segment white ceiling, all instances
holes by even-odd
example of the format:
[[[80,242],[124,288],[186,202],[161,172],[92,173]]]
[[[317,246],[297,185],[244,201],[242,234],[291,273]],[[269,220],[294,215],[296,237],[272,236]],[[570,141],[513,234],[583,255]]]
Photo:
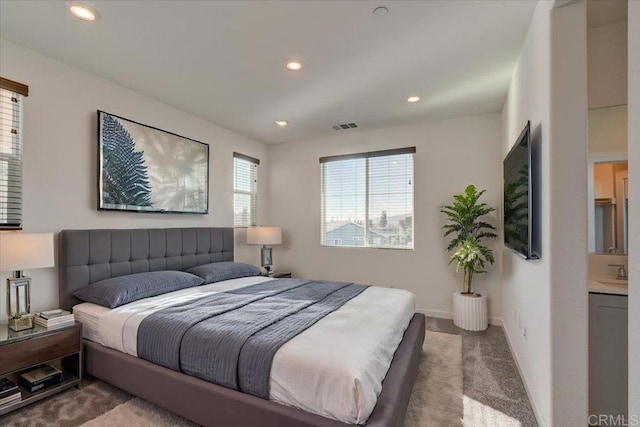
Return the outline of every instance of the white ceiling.
[[[91,24],[72,17],[65,1],[0,1],[0,33],[2,37],[118,83],[207,120],[266,143],[281,143],[335,134],[334,123],[356,122],[361,130],[500,111],[512,73],[537,1],[215,1],[90,1],[102,17]],[[290,58],[300,58],[305,66],[298,74],[285,70],[284,62]],[[372,16],[374,7],[386,5],[390,12],[384,17]],[[422,102],[409,105],[404,98],[412,93],[422,95]],[[277,119],[289,120],[290,126],[281,129],[273,123]]]

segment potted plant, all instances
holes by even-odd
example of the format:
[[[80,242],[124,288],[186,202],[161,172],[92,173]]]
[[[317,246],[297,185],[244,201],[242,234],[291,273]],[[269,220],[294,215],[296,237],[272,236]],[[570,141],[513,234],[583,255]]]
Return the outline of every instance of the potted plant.
[[[455,195],[453,204],[445,206],[440,210],[447,216],[447,223],[443,226],[445,238],[453,234],[453,239],[448,243],[447,252],[455,251],[449,260],[449,264],[456,263],[456,272],[463,271],[463,291],[454,293],[454,323],[461,328],[471,330],[484,330],[488,325],[488,320],[486,304],[486,297],[473,291],[472,286],[474,275],[486,272],[486,264],[494,264],[493,251],[482,244],[483,240],[497,237],[495,226],[483,220],[484,216],[494,211],[494,208],[479,200],[486,190],[478,191],[475,185],[468,185],[462,194]]]

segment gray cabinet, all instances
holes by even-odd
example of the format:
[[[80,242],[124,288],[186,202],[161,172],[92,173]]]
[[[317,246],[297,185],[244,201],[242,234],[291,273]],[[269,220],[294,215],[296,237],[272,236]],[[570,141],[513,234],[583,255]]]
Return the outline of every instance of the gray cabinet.
[[[589,293],[589,414],[622,415],[626,417],[628,410],[628,296]]]

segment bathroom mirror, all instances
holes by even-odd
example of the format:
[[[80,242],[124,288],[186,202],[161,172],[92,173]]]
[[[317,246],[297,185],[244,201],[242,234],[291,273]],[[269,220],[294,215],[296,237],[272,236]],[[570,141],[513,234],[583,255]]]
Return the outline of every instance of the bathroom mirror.
[[[623,255],[628,253],[628,184],[627,143],[627,105],[602,108],[589,110],[588,195],[588,222],[589,226],[588,239],[590,253]]]

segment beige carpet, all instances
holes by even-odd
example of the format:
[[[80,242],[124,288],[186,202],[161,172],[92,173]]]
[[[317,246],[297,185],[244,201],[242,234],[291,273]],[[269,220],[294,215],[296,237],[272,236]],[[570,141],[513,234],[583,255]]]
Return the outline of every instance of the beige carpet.
[[[462,361],[462,336],[456,335],[427,331],[423,350],[423,354],[405,419],[405,427],[425,427],[436,426],[440,427],[461,426],[463,417],[463,384]]]
[[[149,426],[160,427],[191,427],[196,425],[167,411],[138,398],[135,398],[127,402],[118,406],[106,413],[82,425],[82,427],[145,427]]]
[[[76,427],[102,414],[106,413],[116,407],[130,400],[133,396],[121,390],[100,381],[88,379],[82,389],[71,388],[63,392],[0,417],[0,426],[7,427]]]

